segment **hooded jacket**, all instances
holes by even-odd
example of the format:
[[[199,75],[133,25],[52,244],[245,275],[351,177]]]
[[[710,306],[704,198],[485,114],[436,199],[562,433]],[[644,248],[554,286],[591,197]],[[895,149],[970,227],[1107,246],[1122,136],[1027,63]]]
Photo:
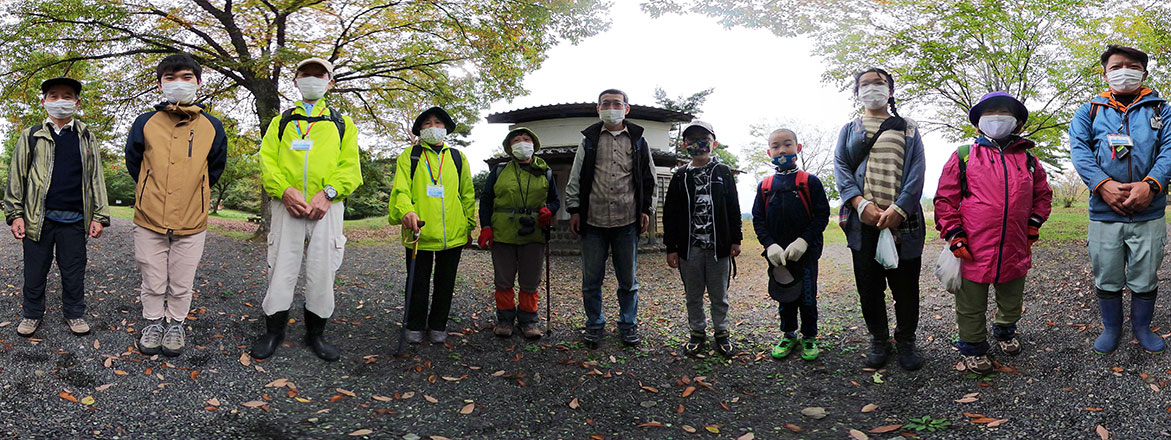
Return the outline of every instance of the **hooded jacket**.
[[[37,142],[31,157],[28,148],[30,130],[22,130],[12,153],[3,205],[7,222],[10,226],[16,218],[24,218],[27,239],[39,242],[45,216],[45,203],[52,177],[56,147],[52,134],[52,129],[47,121],[32,129],[31,135]],[[106,189],[100,149],[94,135],[82,121],[74,119],[73,128],[78,134],[82,165],[82,175],[76,177],[82,181],[83,226],[88,230],[90,222],[96,222],[109,227],[110,221]]]
[[[519,245],[546,242],[548,238],[539,226],[531,234],[519,235],[521,227],[519,218],[528,217],[536,224],[540,209],[546,207],[554,214],[560,209],[560,201],[556,187],[556,181],[549,171],[549,167],[543,159],[535,155],[540,149],[540,142],[535,133],[526,128],[521,127],[511,131],[506,137],[503,145],[506,154],[511,160],[492,166],[481,194],[479,212],[481,228],[492,228],[494,241],[502,243]],[[529,164],[521,164],[512,154],[512,149],[507,140],[520,133],[528,134],[533,140],[534,151]]]
[[[720,163],[713,157],[711,163],[705,168],[710,167],[712,208],[715,243],[715,254],[717,258],[729,257],[732,244],[740,244],[742,240],[742,220],[735,180],[731,170],[727,165]],[[687,260],[690,248],[692,216],[695,206],[695,186],[693,181],[687,177],[687,166],[682,166],[675,171],[668,185],[663,208],[663,240],[667,253],[678,253],[681,259]]]
[[[393,225],[398,225],[407,213],[414,212],[427,224],[420,230],[418,249],[428,251],[441,251],[466,245],[469,240],[469,234],[475,227],[475,192],[466,155],[460,154],[462,160],[461,171],[458,175],[451,149],[446,142],[439,148],[420,142],[422,156],[418,160],[418,167],[412,179],[410,147],[403,151],[396,161],[396,170],[388,208],[388,222]],[[432,197],[428,195],[428,187],[433,185],[443,187],[443,197]],[[404,233],[401,238],[404,246],[410,247],[412,239],[408,233]]]
[[[1051,213],[1052,192],[1043,167],[1037,164],[1031,173],[1028,169],[1027,150],[1035,146],[1032,141],[1018,137],[1003,149],[981,136],[971,147],[965,171],[969,194],[966,198],[962,196],[958,153],[952,153],[942,172],[934,200],[936,228],[946,240],[959,231],[966,233],[973,261],[962,261],[961,272],[964,279],[979,283],[1004,283],[1026,275],[1031,266],[1031,249],[1027,237],[1030,217],[1043,224]]]
[[[1164,217],[1168,180],[1171,174],[1171,107],[1153,90],[1144,88],[1129,106],[1117,102],[1110,91],[1104,92],[1077,110],[1069,127],[1070,148],[1073,165],[1090,190],[1089,218],[1094,221],[1111,222],[1142,222]],[[1108,180],[1126,183],[1150,180],[1156,182],[1161,189],[1144,211],[1125,216],[1115,213],[1097,193],[1097,189]],[[1133,145],[1125,159],[1117,159],[1108,144],[1109,134],[1129,135]],[[1152,120],[1157,117],[1161,118],[1162,129],[1152,129]],[[1097,110],[1091,124],[1091,114],[1096,106]]]
[[[180,105],[164,102],[155,106],[155,111],[142,114],[134,122],[130,130],[125,150],[125,161],[129,174],[136,182],[134,224],[161,234],[191,235],[206,231],[208,207],[210,202],[210,188],[217,182],[225,167],[227,155],[227,140],[222,124],[218,119],[203,111],[202,104]]]
[[[358,188],[363,182],[360,165],[357,129],[352,119],[343,115],[346,138],[340,139],[337,125],[329,121],[320,121],[312,124],[301,121],[299,128],[296,121],[287,123],[282,137],[278,134],[281,118],[278,114],[271,122],[262,141],[260,152],[262,178],[265,191],[273,198],[279,200],[286,189],[292,187],[303,192],[307,203],[328,184],[339,193],[335,201],[342,200]],[[304,138],[314,141],[312,149],[308,151],[294,151],[290,149],[292,142]],[[321,112],[320,116],[330,116],[330,111],[322,99],[314,105],[314,112]],[[296,101],[293,108],[293,114],[307,116],[301,101]]]

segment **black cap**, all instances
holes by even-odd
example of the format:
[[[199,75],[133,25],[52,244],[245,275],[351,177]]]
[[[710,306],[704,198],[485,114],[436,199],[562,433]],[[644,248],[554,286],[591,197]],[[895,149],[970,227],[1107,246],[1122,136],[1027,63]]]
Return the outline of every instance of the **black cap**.
[[[455,130],[455,123],[448,113],[440,107],[436,106],[423,111],[415,120],[412,127],[412,133],[416,135],[420,135],[421,126],[426,118],[431,115],[434,115],[440,119],[445,125],[446,129],[449,134]]]
[[[49,79],[42,82],[40,87],[42,94],[46,93],[53,87],[60,85],[65,85],[73,88],[76,94],[80,96],[82,88],[81,82],[75,79],[64,77],[58,77]]]

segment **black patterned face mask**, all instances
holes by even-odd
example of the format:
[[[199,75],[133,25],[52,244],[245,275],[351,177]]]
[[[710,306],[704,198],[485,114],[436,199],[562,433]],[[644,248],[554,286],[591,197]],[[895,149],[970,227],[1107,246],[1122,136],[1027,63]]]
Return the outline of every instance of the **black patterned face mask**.
[[[689,155],[693,156],[697,156],[709,153],[711,152],[712,142],[706,141],[697,141],[686,145],[686,149]]]

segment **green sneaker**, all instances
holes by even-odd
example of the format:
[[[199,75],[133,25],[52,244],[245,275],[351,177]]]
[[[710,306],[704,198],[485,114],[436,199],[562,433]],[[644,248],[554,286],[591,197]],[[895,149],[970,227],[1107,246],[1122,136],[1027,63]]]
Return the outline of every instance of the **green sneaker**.
[[[781,359],[787,357],[799,343],[799,339],[794,336],[790,336],[786,335],[781,341],[772,348],[771,352],[771,356],[776,359]]]
[[[801,358],[807,361],[811,361],[816,360],[819,354],[819,349],[816,340],[810,339],[803,339],[803,346],[801,354]]]

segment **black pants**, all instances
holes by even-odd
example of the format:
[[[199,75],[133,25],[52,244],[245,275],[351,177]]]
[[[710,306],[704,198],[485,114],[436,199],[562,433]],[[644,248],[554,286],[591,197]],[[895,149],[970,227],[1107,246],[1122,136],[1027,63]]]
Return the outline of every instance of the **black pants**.
[[[417,331],[426,329],[435,330],[445,330],[451,306],[456,274],[463,247],[458,247],[442,251],[418,251],[417,260],[413,277],[413,283],[407,320],[407,329]],[[428,301],[433,263],[434,265],[434,293],[430,297],[430,305]],[[407,248],[406,253],[408,271],[411,263],[411,249]]]
[[[861,231],[861,251],[852,251],[853,257],[854,273],[864,320],[873,339],[879,341],[890,341],[890,332],[886,311],[885,292],[889,283],[894,303],[896,321],[895,340],[901,342],[914,341],[919,319],[919,283],[922,258],[900,259],[898,268],[891,270],[886,269],[874,259],[876,252],[879,230],[864,224]]]
[[[815,339],[818,333],[817,287],[818,263],[817,259],[813,259],[802,266],[802,295],[795,301],[788,303],[780,303],[778,309],[781,322],[781,330],[787,335],[794,332],[798,329],[798,316],[800,316],[800,327],[803,338]],[[780,284],[773,280],[770,275],[769,288],[774,289],[780,288]],[[790,262],[790,267],[795,266],[797,262]],[[770,263],[770,273],[773,268]]]
[[[85,221],[80,221],[66,224],[45,219],[43,225],[39,242],[26,237],[22,240],[24,257],[23,317],[30,319],[42,319],[45,311],[45,293],[47,276],[51,268],[55,248],[57,263],[61,276],[63,313],[66,319],[82,318],[85,314],[84,293],[84,278],[87,259]]]

